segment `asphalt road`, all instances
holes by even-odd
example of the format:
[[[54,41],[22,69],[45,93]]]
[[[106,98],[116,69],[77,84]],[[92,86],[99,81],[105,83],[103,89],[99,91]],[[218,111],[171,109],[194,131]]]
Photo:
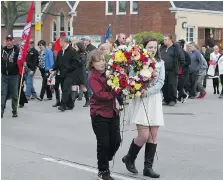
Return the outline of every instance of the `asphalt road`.
[[[8,102],[6,111],[1,123],[2,139],[2,180],[92,180],[96,179],[96,141],[91,126],[89,114],[89,108],[83,108],[84,101],[77,102],[74,110],[61,113],[51,105],[56,101],[45,101],[31,100],[24,108],[19,110],[19,117],[14,120],[11,116],[11,103]],[[160,180],[223,180],[222,158],[223,148],[223,118],[222,114],[223,108],[223,100],[218,98],[218,95],[213,95],[212,88],[207,87],[208,94],[206,98],[202,100],[189,100],[184,104],[178,104],[174,107],[164,106],[165,127],[160,128],[158,150],[158,155],[159,159],[155,161],[154,169],[161,174]],[[123,143],[116,155],[113,165],[111,162],[111,170],[116,180],[123,180],[146,179],[142,176],[144,152],[144,148],[142,149],[136,162],[136,165],[139,171],[139,175],[134,178],[126,169],[121,159],[127,152],[132,139],[136,136],[135,126],[126,124],[124,127],[124,131]],[[39,93],[41,83],[40,79],[35,79],[35,87]]]

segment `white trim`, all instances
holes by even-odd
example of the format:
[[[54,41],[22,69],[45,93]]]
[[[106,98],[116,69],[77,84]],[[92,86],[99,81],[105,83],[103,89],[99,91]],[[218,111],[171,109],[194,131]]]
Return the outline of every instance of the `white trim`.
[[[173,1],[170,1],[172,8],[176,8],[176,7]]]
[[[46,3],[40,15],[41,18],[43,14],[42,12],[45,12],[48,7],[49,6],[51,2],[49,1],[50,2]]]
[[[76,1],[73,7],[72,9],[71,7],[71,13],[77,12],[76,11],[76,9],[79,3],[79,1]]]
[[[114,1],[110,1],[106,0],[105,3],[105,15],[113,15],[113,12],[108,12],[108,2],[112,2]]]
[[[26,23],[15,23],[13,26],[13,27],[16,26],[24,26]],[[1,24],[1,26],[5,27],[5,24]],[[35,22],[32,22],[32,25],[35,25]],[[42,22],[41,25],[43,25]],[[23,28],[24,28],[25,27],[23,27]]]
[[[133,12],[133,1],[130,1],[130,14],[138,14],[138,9],[137,12]],[[139,1],[134,1],[138,3],[139,3]],[[138,5],[139,5],[140,4],[138,4]]]
[[[188,12],[203,13],[218,14],[223,14],[223,12],[222,11],[218,11],[204,10],[193,9],[181,8],[169,8],[169,10],[173,12],[180,11]]]
[[[116,15],[126,15],[126,12],[119,12],[119,2],[121,1],[116,1]],[[125,2],[127,2],[126,0]]]
[[[66,2],[69,7],[71,11],[73,7],[72,7],[68,1],[66,1]]]
[[[186,29],[186,42],[193,42],[197,43],[195,41],[195,37],[196,33],[195,30],[196,30],[195,26],[188,26]],[[192,28],[193,30],[193,38],[192,36],[193,40],[194,41],[190,41],[190,35],[189,37],[190,33],[190,29]],[[188,35],[188,40],[187,38]]]

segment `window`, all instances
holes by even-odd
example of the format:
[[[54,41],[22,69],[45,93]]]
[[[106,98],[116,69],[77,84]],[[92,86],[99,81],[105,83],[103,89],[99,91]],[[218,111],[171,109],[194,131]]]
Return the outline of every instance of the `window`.
[[[137,14],[138,12],[138,1],[130,1],[130,14]]]
[[[106,15],[112,15],[113,13],[113,1],[106,1]]]
[[[125,15],[126,13],[126,1],[116,1],[116,14],[119,15]]]
[[[216,29],[214,33],[214,40],[221,40],[221,29]]]
[[[57,22],[53,21],[51,26],[52,38],[51,37],[52,41],[52,42],[56,41],[56,37],[57,39],[56,34],[56,23]]]
[[[194,27],[189,27],[188,26],[187,30],[186,34],[187,32],[186,37],[186,41],[189,42],[194,42]]]
[[[63,13],[60,13],[60,36],[65,30],[65,18]]]
[[[68,21],[67,24],[67,35],[70,36],[70,21]]]

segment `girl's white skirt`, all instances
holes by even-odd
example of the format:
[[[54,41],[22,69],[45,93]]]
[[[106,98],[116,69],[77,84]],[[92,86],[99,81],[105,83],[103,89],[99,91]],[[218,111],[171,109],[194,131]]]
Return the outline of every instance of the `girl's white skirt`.
[[[128,116],[127,118],[128,122],[132,122],[139,125],[148,126],[164,126],[163,108],[162,103],[162,97],[161,93],[157,93],[155,94],[145,98],[136,98],[131,100],[129,105],[128,112]],[[147,113],[147,117],[146,115]]]

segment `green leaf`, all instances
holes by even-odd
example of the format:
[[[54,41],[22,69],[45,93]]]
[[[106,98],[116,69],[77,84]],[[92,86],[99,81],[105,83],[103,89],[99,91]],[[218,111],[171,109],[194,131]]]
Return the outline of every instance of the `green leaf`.
[[[163,34],[150,31],[148,32],[149,31],[146,31],[138,33],[135,35],[135,39],[137,43],[137,44],[141,44],[142,41],[144,37],[151,36],[157,39],[159,43],[163,40],[164,35]]]

